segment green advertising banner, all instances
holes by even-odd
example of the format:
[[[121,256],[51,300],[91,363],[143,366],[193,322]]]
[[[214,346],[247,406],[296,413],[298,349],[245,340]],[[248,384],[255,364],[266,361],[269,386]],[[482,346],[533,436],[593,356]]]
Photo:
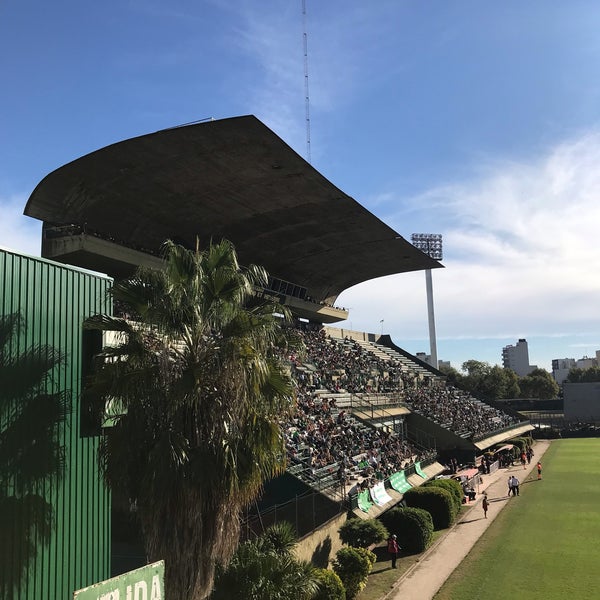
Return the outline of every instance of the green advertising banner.
[[[164,561],[159,561],[74,592],[73,600],[165,600],[164,587]]]

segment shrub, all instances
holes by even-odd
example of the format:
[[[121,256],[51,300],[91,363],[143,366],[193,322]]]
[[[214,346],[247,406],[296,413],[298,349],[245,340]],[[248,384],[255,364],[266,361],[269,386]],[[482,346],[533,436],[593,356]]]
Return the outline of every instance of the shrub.
[[[339,576],[334,572],[328,569],[316,569],[316,575],[318,582],[318,590],[315,596],[313,596],[313,600],[346,600],[346,592],[343,584]]]
[[[464,493],[461,483],[455,479],[437,479],[425,483],[423,487],[438,487],[446,490],[450,492],[453,498],[455,507],[455,517],[461,509]]]
[[[512,439],[507,442],[512,444],[516,447],[516,451],[519,455],[522,451],[524,451],[526,447],[526,443],[525,438],[521,437],[517,437]]]
[[[432,540],[434,531],[432,518],[429,512],[420,508],[406,508],[396,507],[385,513],[380,517],[389,530],[397,534],[399,544],[402,550],[408,553],[414,554],[422,552],[429,546]]]
[[[364,587],[376,558],[374,553],[363,548],[345,547],[337,552],[336,558],[333,562],[333,569],[341,580],[346,591],[346,596],[347,600],[353,600]]]
[[[227,567],[218,565],[213,589],[210,600],[228,600],[232,598],[269,598],[269,600],[304,600],[312,597],[318,589],[319,582],[315,568],[308,561],[295,560],[293,552],[297,542],[293,528],[289,523],[280,523],[272,526],[255,539],[246,541],[239,545]]]
[[[453,498],[450,492],[442,488],[428,487],[416,487],[409,490],[405,493],[403,499],[409,507],[425,509],[431,514],[435,531],[437,530],[448,528],[454,521],[456,514],[454,509]]]
[[[365,520],[354,517],[346,521],[339,529],[339,534],[342,542],[354,547],[366,548],[372,544],[376,544],[386,539],[389,535],[388,531],[382,523],[376,519],[371,519]]]

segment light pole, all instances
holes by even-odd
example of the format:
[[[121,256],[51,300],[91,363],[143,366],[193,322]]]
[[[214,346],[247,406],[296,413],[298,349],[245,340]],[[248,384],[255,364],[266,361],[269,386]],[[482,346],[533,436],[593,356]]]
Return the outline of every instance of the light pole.
[[[430,363],[434,368],[438,368],[434,310],[432,278],[431,269],[426,269],[426,283],[430,347]],[[414,246],[435,260],[441,261],[443,256],[442,247],[442,234],[430,234],[416,233],[411,235],[411,241]]]

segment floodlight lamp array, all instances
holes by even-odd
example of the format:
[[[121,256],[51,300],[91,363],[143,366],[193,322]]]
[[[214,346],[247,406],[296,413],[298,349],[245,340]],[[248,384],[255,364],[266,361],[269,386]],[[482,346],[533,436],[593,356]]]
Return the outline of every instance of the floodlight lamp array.
[[[442,260],[443,256],[442,243],[442,234],[415,233],[411,235],[411,244],[435,260]]]

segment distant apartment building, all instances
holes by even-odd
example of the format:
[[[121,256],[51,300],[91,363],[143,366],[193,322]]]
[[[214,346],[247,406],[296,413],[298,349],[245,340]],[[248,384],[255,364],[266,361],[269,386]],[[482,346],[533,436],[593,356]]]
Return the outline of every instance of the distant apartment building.
[[[586,369],[592,367],[600,365],[600,350],[597,350],[595,358],[592,358],[585,356],[577,360],[572,358],[554,359],[552,361],[552,374],[555,381],[560,385],[562,385],[572,368]]]
[[[518,376],[526,376],[538,366],[534,365],[530,365],[529,362],[528,345],[526,339],[519,339],[516,345],[511,345],[505,346],[502,350],[502,363],[504,368],[513,370]]]
[[[415,355],[417,358],[428,364],[433,366],[432,364],[431,355],[424,352],[417,352]],[[443,367],[446,368],[451,368],[451,361],[438,360],[437,368],[440,369]]]

